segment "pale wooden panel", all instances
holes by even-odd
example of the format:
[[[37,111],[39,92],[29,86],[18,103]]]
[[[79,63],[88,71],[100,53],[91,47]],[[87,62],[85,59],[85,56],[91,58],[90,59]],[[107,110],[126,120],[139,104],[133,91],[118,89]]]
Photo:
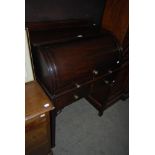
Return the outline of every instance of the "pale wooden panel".
[[[27,35],[25,31],[25,82],[33,81],[34,79],[32,70],[32,66],[30,56],[28,42]]]

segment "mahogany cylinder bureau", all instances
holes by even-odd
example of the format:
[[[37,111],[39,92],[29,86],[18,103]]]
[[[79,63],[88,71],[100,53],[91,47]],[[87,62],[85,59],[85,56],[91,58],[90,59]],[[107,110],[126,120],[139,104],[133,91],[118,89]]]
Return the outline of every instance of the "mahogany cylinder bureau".
[[[44,89],[53,102],[56,109],[58,111],[75,101],[83,97],[87,98],[93,106],[99,110],[101,115],[106,106],[106,101],[111,92],[111,87],[113,87],[113,93],[120,89],[120,85],[115,81],[115,77],[116,77],[121,65],[122,57],[122,49],[116,38],[109,31],[103,30],[100,32],[94,30],[94,33],[90,32],[81,31],[77,28],[74,32],[81,32],[75,35],[70,32],[65,31],[68,36],[64,38],[58,33],[54,38],[50,38],[50,44],[47,44],[38,46],[39,39],[34,37],[36,32],[29,33],[31,37],[33,44],[33,50],[32,54],[36,78]],[[44,40],[45,44],[47,42]],[[50,33],[50,30],[47,31]]]
[[[66,106],[79,99],[84,97],[98,110],[101,116],[105,109],[121,97],[123,90],[124,77],[127,73],[126,68],[123,64],[123,49],[114,35],[107,30],[101,28],[102,19],[103,13],[104,15],[105,0],[65,0],[51,0],[27,0],[26,3],[26,15],[25,13],[26,27],[28,32],[35,75],[36,79],[44,89],[56,107],[57,112]]]

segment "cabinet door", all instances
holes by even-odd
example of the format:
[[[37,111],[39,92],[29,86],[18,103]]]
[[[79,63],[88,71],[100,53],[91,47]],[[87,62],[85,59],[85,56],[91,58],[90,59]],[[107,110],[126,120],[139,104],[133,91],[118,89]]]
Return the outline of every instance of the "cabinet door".
[[[110,82],[111,80],[110,84],[111,82],[110,87],[110,92],[108,100],[110,100],[118,97],[121,96],[121,95],[125,89],[128,89],[128,83],[129,79],[128,81],[129,73],[129,66],[127,62],[125,65],[124,63],[118,72],[117,72],[113,75],[111,77]]]
[[[105,79],[101,79],[97,81],[92,85],[91,97],[93,97],[97,102],[98,100],[98,104],[99,102],[103,107],[106,103],[106,101],[108,97],[110,89],[109,85],[106,83],[109,82]]]
[[[93,101],[93,106],[94,104],[96,108],[100,110],[104,109],[103,110],[111,105],[121,97],[123,93],[124,92],[128,90],[128,80],[129,68],[128,63],[124,64],[119,68],[120,69],[111,73],[104,78],[95,82],[92,86],[91,94],[89,98]]]
[[[43,113],[41,115],[27,121],[26,120],[25,135],[25,149],[26,155],[45,155],[49,153],[50,151],[50,140],[49,123],[49,113]]]

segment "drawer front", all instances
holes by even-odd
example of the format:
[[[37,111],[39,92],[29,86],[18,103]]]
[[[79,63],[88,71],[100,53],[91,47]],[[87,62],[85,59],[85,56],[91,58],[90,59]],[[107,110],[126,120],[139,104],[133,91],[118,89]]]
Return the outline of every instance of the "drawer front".
[[[69,91],[74,90],[81,87],[85,89],[86,88],[82,86],[84,85],[88,82],[93,79],[93,76],[90,74],[86,74],[88,75],[85,75],[79,78],[80,77],[75,78],[71,81],[67,83],[66,82],[66,86],[61,87],[58,89],[57,89],[55,94],[57,95],[61,93],[66,91],[67,89]]]
[[[62,92],[65,92],[67,90],[72,90],[77,88],[81,88],[80,87],[89,83],[93,83],[94,79],[96,81],[98,79],[102,79],[100,78],[104,77],[102,78],[107,77],[105,76],[110,77],[111,75],[115,75],[114,74],[118,69],[119,71],[120,62],[119,60],[115,62],[115,65],[113,65],[110,67],[111,66],[107,67],[103,68],[104,67],[95,67],[98,69],[93,69],[89,72],[90,73],[84,76],[80,77],[78,77],[73,79],[72,82],[68,83],[68,85],[67,86],[60,89],[59,88],[57,92],[56,90],[56,95],[57,95]],[[109,75],[110,75],[110,76],[106,76]]]
[[[108,65],[104,66],[96,66],[92,71],[92,75],[94,78],[99,77],[105,75],[114,73],[117,69],[118,71],[118,67],[119,68],[121,64],[121,60],[116,58],[114,61],[109,63]]]
[[[41,155],[46,154],[50,152],[50,140],[49,123],[49,113],[44,113],[30,120],[26,121],[25,134],[25,149],[26,155],[35,155],[33,154]]]
[[[73,91],[71,91],[62,95],[58,96],[55,100],[54,104],[57,110],[59,110],[72,103],[73,102],[74,102],[79,99],[86,96],[90,93],[90,85],[86,85],[88,86],[81,86],[75,90]]]

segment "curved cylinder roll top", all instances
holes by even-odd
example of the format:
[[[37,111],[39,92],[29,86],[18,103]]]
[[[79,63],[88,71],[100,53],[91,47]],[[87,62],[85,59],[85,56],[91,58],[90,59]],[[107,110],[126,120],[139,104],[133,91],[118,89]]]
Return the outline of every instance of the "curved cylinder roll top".
[[[36,56],[35,61],[37,68],[37,73],[36,75],[39,80],[43,83],[50,93],[54,95],[55,94],[59,93],[59,90],[63,90],[63,88],[69,87],[73,85],[77,82],[77,79],[81,79],[81,81],[87,80],[87,81],[92,79],[94,70],[97,71],[105,71],[108,69],[118,64],[116,62],[120,61],[121,57],[121,54],[120,47],[113,35],[107,34],[109,35],[103,36],[105,35],[93,38],[82,39],[77,41],[73,41],[68,43],[54,44],[49,46],[43,47],[39,47],[35,54]]]

